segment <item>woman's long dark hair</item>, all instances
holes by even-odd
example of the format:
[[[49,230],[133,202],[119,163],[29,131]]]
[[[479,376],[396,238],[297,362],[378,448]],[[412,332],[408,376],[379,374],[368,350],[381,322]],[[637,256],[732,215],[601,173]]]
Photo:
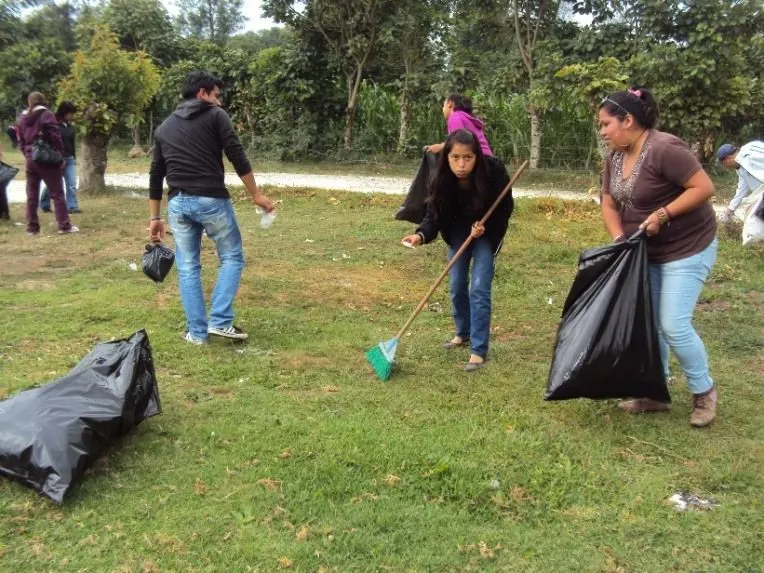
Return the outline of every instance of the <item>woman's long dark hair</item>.
[[[435,173],[431,176],[428,186],[428,192],[429,200],[434,202],[440,216],[451,213],[456,206],[456,194],[459,190],[457,177],[450,168],[448,156],[455,144],[461,144],[469,146],[476,157],[475,166],[469,177],[473,207],[477,213],[481,213],[488,208],[490,199],[490,185],[487,161],[481,149],[480,143],[472,132],[466,129],[460,129],[449,135],[441,152]]]

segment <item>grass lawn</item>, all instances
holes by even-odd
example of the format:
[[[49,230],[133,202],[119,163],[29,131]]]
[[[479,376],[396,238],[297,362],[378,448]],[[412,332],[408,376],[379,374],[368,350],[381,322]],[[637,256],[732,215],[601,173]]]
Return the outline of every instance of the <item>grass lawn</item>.
[[[77,572],[420,571],[614,572],[761,571],[764,566],[764,258],[762,249],[742,250],[738,235],[723,233],[719,259],[695,316],[720,390],[720,417],[714,426],[701,430],[689,427],[691,400],[682,376],[672,390],[674,404],[670,414],[630,417],[608,402],[546,403],[542,400],[556,327],[580,250],[606,241],[595,204],[519,200],[495,279],[491,361],[483,371],[469,375],[460,370],[467,354],[443,352],[438,345],[452,334],[445,284],[399,346],[397,369],[388,384],[377,381],[364,361],[364,351],[394,334],[445,263],[442,242],[411,251],[397,242],[412,226],[391,220],[399,198],[292,189],[267,190],[284,203],[272,229],[261,231],[251,204],[237,205],[248,261],[237,302],[237,323],[251,334],[247,345],[218,342],[198,348],[180,340],[183,323],[175,272],[159,287],[128,265],[140,261],[148,214],[145,200],[82,197],[81,234],[59,238],[50,215],[44,217],[41,237],[25,237],[23,227],[0,224],[0,398],[52,380],[68,371],[97,342],[147,328],[152,343],[164,411],[110,449],[59,507],[11,481],[0,479],[0,570],[11,572]],[[714,498],[721,506],[709,512],[677,512],[665,502],[678,489]],[[214,250],[204,240],[205,286],[214,284]],[[22,219],[22,205],[12,205],[12,218]]]

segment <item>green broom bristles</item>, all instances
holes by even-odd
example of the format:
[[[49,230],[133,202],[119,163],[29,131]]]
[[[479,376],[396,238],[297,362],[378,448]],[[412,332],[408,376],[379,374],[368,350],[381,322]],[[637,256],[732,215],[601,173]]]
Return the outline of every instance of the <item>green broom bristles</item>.
[[[385,381],[389,380],[391,376],[394,364],[395,351],[397,347],[398,339],[392,339],[388,341],[380,343],[366,352],[366,356],[367,360],[380,380]]]

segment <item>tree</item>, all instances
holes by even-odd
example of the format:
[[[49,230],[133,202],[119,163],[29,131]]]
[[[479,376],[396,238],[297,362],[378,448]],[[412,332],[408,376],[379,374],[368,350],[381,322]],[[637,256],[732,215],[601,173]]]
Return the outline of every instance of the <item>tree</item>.
[[[410,120],[410,108],[412,93],[427,80],[433,77],[431,65],[436,61],[432,54],[438,51],[433,47],[432,38],[434,31],[445,18],[442,3],[437,0],[401,0],[398,4],[397,10],[388,23],[387,32],[383,37],[384,45],[400,63],[400,74],[396,82],[399,88],[400,119],[397,152],[402,153],[407,149]]]
[[[304,4],[303,12],[299,12],[294,8],[295,0],[265,0],[264,5],[265,14],[274,18],[279,22],[286,22],[295,27],[316,29],[324,39],[335,64],[342,69],[345,81],[347,94],[347,103],[345,111],[345,125],[343,139],[344,149],[348,151],[352,149],[353,128],[360,86],[365,72],[379,41],[386,22],[395,6],[392,0],[307,0]]]
[[[159,0],[110,0],[104,11],[104,21],[117,36],[122,49],[133,51],[142,51],[149,55],[157,66],[164,69],[179,59],[180,55],[179,37],[168,12]]]
[[[56,95],[58,81],[67,74],[71,61],[70,55],[66,53],[58,40],[54,38],[44,37],[33,41],[23,40],[8,47],[0,53],[0,60],[3,64],[0,68],[0,111],[3,117],[14,117],[21,107],[25,107],[27,95],[32,91],[40,91],[52,101]]]
[[[84,131],[82,142],[82,167],[80,188],[86,192],[101,193],[105,190],[104,176],[106,171],[108,145],[111,134],[121,120],[129,124],[136,122],[157,91],[159,84],[159,74],[148,56],[142,52],[130,52],[120,49],[117,36],[106,26],[100,26],[95,29],[91,44],[87,50],[76,52],[70,75],[61,82],[59,99],[72,101],[81,110],[78,115],[80,129]]]
[[[242,28],[247,18],[242,14],[243,0],[178,0],[177,4],[180,10],[178,21],[179,27],[183,33],[192,37],[209,40],[223,46],[233,34]]]
[[[512,0],[511,8],[516,40],[520,55],[527,71],[529,97],[529,111],[531,123],[530,169],[538,168],[541,151],[541,123],[542,107],[538,101],[538,96],[534,91],[537,86],[536,70],[538,63],[537,47],[556,20],[559,1],[551,0]]]
[[[24,22],[25,34],[30,40],[38,40],[42,38],[50,39],[57,38],[64,50],[68,52],[74,51],[77,47],[74,31],[74,26],[76,11],[69,1],[59,5],[54,3],[47,4],[29,16]]]

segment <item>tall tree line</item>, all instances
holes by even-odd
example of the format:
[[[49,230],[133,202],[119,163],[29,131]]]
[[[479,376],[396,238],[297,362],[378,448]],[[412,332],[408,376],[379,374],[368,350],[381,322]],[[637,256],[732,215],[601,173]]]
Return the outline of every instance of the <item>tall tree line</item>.
[[[78,51],[86,50],[100,26],[108,26],[122,51],[146,54],[159,73],[159,86],[139,118],[132,112],[121,119],[114,132],[130,135],[138,145],[150,139],[152,124],[170,112],[178,98],[178,84],[187,70],[203,67],[214,71],[226,81],[225,105],[254,150],[281,158],[336,156],[382,152],[413,154],[442,135],[440,104],[450,90],[471,94],[501,153],[508,159],[529,156],[534,167],[554,164],[563,155],[573,164],[591,166],[591,150],[596,148],[592,117],[597,104],[607,92],[634,83],[652,88],[663,107],[661,126],[692,142],[700,155],[708,156],[718,139],[760,136],[764,125],[764,62],[763,9],[758,0],[264,0],[265,12],[284,27],[264,32],[240,34],[248,15],[242,12],[243,0],[178,0],[179,16],[174,19],[159,0],[78,1],[58,4],[37,0],[0,0],[0,113],[10,121],[23,104],[23,97],[34,88],[56,98]]]

